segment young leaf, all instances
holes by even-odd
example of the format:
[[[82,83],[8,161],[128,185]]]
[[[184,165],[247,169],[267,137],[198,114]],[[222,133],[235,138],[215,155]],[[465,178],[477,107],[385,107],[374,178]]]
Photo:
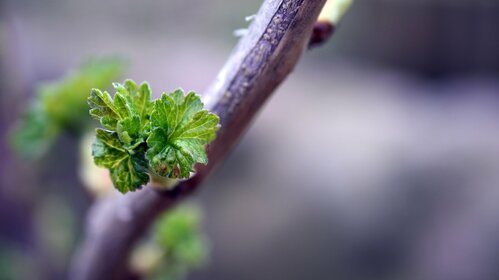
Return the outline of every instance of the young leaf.
[[[122,60],[111,57],[100,59],[91,59],[86,62],[76,71],[70,72],[64,80],[59,82],[44,84],[38,88],[40,99],[48,114],[51,120],[63,127],[75,130],[80,130],[88,124],[90,119],[87,114],[87,106],[86,101],[89,92],[93,87],[102,88],[108,87],[110,83],[118,78],[123,73],[125,64]]]
[[[113,83],[116,93],[113,99],[107,92],[103,92],[97,89],[93,89],[88,99],[88,103],[91,109],[90,115],[99,120],[102,126],[108,130],[117,132],[118,137],[127,149],[132,149],[144,141],[148,134],[150,113],[152,109],[152,104],[150,100],[151,90],[147,83],[143,83],[140,87],[130,80],[126,80],[124,84]]]
[[[146,144],[145,140],[148,135],[150,114],[152,109],[152,104],[150,100],[151,92],[149,85],[145,82],[139,87],[132,80],[128,80],[123,84],[113,83],[116,92],[114,99],[107,93],[94,88],[87,102],[91,108],[90,115],[99,120],[103,127],[108,130],[97,129],[97,136],[92,148],[95,164],[109,169],[113,183],[118,190],[123,193],[136,190],[149,181],[148,168],[148,163],[145,157]]]
[[[93,155],[96,164],[109,169],[115,187],[123,193],[133,191],[149,181],[149,172],[154,178],[158,177],[179,178],[188,178],[196,163],[207,164],[208,160],[206,155],[205,146],[215,138],[218,127],[219,117],[203,109],[203,104],[198,96],[194,92],[190,92],[185,97],[183,91],[179,89],[169,94],[164,94],[154,102],[150,102],[151,90],[147,83],[143,83],[139,86],[129,79],[123,84],[113,83],[116,92],[113,99],[108,93],[93,89],[87,103],[91,106],[90,114],[99,121],[105,129],[97,129],[97,137],[93,146]]]
[[[143,149],[137,149],[133,151],[129,151],[123,148],[123,144],[119,140],[116,132],[107,131],[102,129],[96,129],[96,139],[92,146],[92,154],[94,158],[94,162],[99,166],[109,168],[112,181],[114,185],[120,192],[124,193],[138,189],[149,181],[149,176],[147,172],[148,166],[147,162],[145,158]]]
[[[11,137],[11,145],[18,156],[24,159],[31,159],[38,158],[46,152],[52,144],[54,140],[61,130],[54,122],[51,122],[43,108],[40,107],[39,104],[33,104],[25,113],[22,120],[17,125],[12,132]]]
[[[209,245],[202,229],[202,214],[201,209],[194,204],[188,203],[175,208],[160,216],[154,226],[150,239],[140,244],[134,251],[131,257],[131,264],[132,270],[149,280],[179,280],[186,279],[189,272],[204,265],[207,261],[209,256]]]
[[[192,204],[186,204],[172,210],[172,211],[160,216],[155,226],[154,236],[157,242],[166,252],[167,260],[170,265],[181,265],[187,267],[195,267],[200,265],[206,260],[208,248],[201,231],[201,227],[202,213],[200,208]]]
[[[90,97],[88,99],[88,103],[91,108],[89,112],[91,116],[99,120],[102,126],[107,129],[116,131],[117,121],[122,118],[119,114],[118,109],[114,104],[114,102],[110,95],[106,92],[103,92],[97,89],[92,89]]]
[[[152,109],[152,104],[150,100],[151,96],[151,89],[148,83],[142,83],[139,88],[132,80],[126,80],[124,85],[119,84],[115,82],[113,85],[116,91],[123,95],[128,102],[131,106],[130,110],[131,109],[140,119],[141,126],[144,126],[148,121],[151,109]]]
[[[159,175],[172,178],[188,178],[193,168],[194,164],[198,163],[207,164],[208,159],[205,150],[205,146],[214,139],[219,126],[218,124],[219,120],[218,116],[203,109],[203,104],[198,96],[193,91],[184,96],[183,90],[179,89],[167,95],[163,93],[160,99],[155,101],[153,107],[153,111],[151,115],[151,132],[147,140],[148,148],[146,156],[153,171]]]
[[[105,87],[122,74],[125,65],[121,60],[114,58],[91,59],[76,70],[71,72],[62,79],[58,81],[43,84],[37,87],[35,98],[25,112],[11,135],[11,141],[16,154],[26,159],[35,159],[43,155],[53,143],[59,134],[66,132],[79,133],[86,131],[91,120],[86,113],[88,108],[85,101],[92,87]]]

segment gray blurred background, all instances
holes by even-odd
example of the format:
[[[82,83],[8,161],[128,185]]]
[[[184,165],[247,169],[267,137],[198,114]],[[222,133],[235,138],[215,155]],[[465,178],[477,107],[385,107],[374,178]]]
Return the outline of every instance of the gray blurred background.
[[[499,0],[357,0],[328,45],[306,52],[296,69],[265,106],[244,138],[225,163],[208,181],[194,199],[200,201],[205,212],[204,226],[211,243],[210,261],[205,267],[190,274],[190,279],[366,279],[476,280],[499,279],[499,46]],[[16,160],[7,145],[6,135],[39,82],[57,78],[88,56],[115,54],[128,58],[128,77],[138,81],[149,80],[156,95],[179,86],[202,92],[218,72],[236,42],[233,31],[247,26],[244,17],[255,13],[262,1],[196,0],[144,1],[4,0],[0,4],[0,213],[0,270],[13,270],[12,279],[64,279],[68,261],[82,233],[82,222],[90,201],[77,178],[78,145],[71,137],[59,139],[53,155],[34,165]]]

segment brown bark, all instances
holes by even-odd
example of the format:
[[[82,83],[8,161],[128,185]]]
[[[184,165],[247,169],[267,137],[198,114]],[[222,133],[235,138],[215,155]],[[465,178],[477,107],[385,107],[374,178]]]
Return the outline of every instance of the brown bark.
[[[97,201],[89,213],[87,229],[83,242],[73,261],[70,271],[70,279],[90,279],[94,280],[107,279],[125,279],[128,272],[127,265],[129,253],[135,243],[153,222],[157,216],[196,190],[205,177],[222,161],[245,130],[268,97],[293,69],[309,42],[314,24],[326,0],[267,0],[261,7],[246,36],[242,38],[213,84],[203,96],[208,109],[220,116],[221,126],[216,139],[208,148],[209,162],[208,166],[198,166],[196,175],[169,191],[159,191],[148,186],[142,190],[122,196]]]

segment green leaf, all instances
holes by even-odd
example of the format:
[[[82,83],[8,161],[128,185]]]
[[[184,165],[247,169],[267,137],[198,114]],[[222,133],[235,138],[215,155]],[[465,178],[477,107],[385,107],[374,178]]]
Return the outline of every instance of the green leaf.
[[[161,216],[156,224],[155,235],[156,242],[166,251],[168,258],[168,263],[190,267],[198,266],[206,259],[207,251],[207,247],[201,231],[201,219],[202,217],[200,209],[194,205],[183,205]]]
[[[142,83],[139,88],[132,80],[126,80],[124,84],[114,83],[113,85],[116,91],[114,99],[107,92],[103,92],[97,89],[93,89],[88,99],[88,103],[91,109],[90,115],[99,120],[102,126],[109,130],[117,132],[119,138],[127,147],[127,149],[132,149],[144,141],[148,134],[150,113],[152,109],[152,104],[150,100],[151,90],[147,83]]]
[[[114,104],[114,102],[112,98],[107,92],[103,92],[97,89],[92,89],[90,97],[88,99],[88,103],[91,108],[89,112],[91,116],[95,118],[100,120],[101,125],[105,128],[116,131],[117,122],[121,119],[118,109]]]
[[[123,73],[125,64],[121,59],[110,57],[111,58],[93,59],[87,60],[82,66],[75,71],[69,72],[63,80],[50,83],[46,83],[37,88],[40,101],[45,109],[51,121],[56,122],[59,126],[64,128],[78,131],[88,126],[90,119],[87,114],[87,108],[86,100],[92,87],[101,88],[108,87],[110,83],[118,78]]]
[[[139,116],[140,120],[141,126],[145,126],[149,119],[150,112],[152,108],[152,104],[150,100],[151,96],[151,89],[148,83],[145,82],[138,86],[131,80],[126,80],[124,85],[119,84],[115,82],[113,85],[116,91],[122,95],[127,100],[127,104],[131,105],[130,109],[134,114]]]
[[[93,156],[96,164],[109,169],[114,186],[122,193],[136,190],[149,181],[148,169],[149,165],[145,157],[146,145],[145,140],[148,136],[150,115],[152,110],[152,104],[150,100],[151,90],[147,83],[142,83],[139,87],[132,80],[126,80],[124,84],[113,83],[116,92],[113,99],[107,92],[93,89],[88,100],[90,108],[90,115],[99,120],[101,124],[106,130],[98,129],[96,139],[93,145]]]
[[[11,143],[17,155],[26,159],[35,159],[43,155],[51,146],[60,133],[81,134],[91,127],[89,125],[91,120],[87,113],[88,108],[85,101],[92,87],[105,87],[121,75],[124,69],[124,61],[114,58],[91,59],[77,69],[69,73],[61,80],[48,83],[44,83],[37,87],[35,97],[27,108],[11,135]]]
[[[209,247],[201,227],[201,212],[197,205],[191,204],[184,204],[160,216],[155,224],[152,239],[142,245],[136,253],[135,262],[137,267],[142,268],[143,274],[147,279],[156,280],[178,280],[185,279],[190,270],[201,267],[208,260]]]
[[[101,129],[96,129],[96,139],[92,146],[92,153],[96,165],[107,168],[109,168],[112,181],[114,185],[120,192],[124,193],[138,189],[149,181],[149,176],[147,172],[148,166],[147,160],[145,158],[144,148],[138,148],[132,151],[127,150],[123,148],[123,145],[119,139],[117,133]]]
[[[54,123],[49,120],[45,111],[37,105],[32,105],[25,114],[22,119],[13,130],[10,136],[10,142],[16,154],[23,159],[32,159],[40,157],[49,149],[57,135],[59,134],[60,128]]]
[[[207,164],[208,160],[205,149],[206,145],[215,138],[219,120],[217,116],[203,109],[203,105],[199,97],[192,91],[186,97],[181,89],[168,94],[163,94],[160,99],[150,102],[151,90],[147,83],[143,83],[139,86],[131,80],[126,80],[123,84],[113,83],[116,92],[113,99],[109,93],[93,89],[88,100],[91,115],[98,120],[106,130],[98,130],[97,137],[93,150],[96,164],[109,169],[116,188],[122,192],[132,191],[149,181],[148,171],[153,178],[166,177],[173,179],[180,178],[188,178],[196,163]]]
[[[153,111],[151,115],[151,133],[147,139],[148,149],[146,155],[152,170],[156,173],[161,176],[173,178],[188,178],[196,163],[207,164],[208,160],[206,155],[205,146],[214,139],[219,126],[218,124],[219,120],[218,116],[203,109],[203,104],[198,96],[193,91],[184,96],[183,90],[179,89],[169,94],[163,93],[160,99],[155,101],[153,107]]]
[[[149,119],[152,108],[151,97],[151,89],[147,83],[142,83],[139,88],[132,80],[126,80],[124,84],[113,83],[116,93],[113,99],[107,92],[103,92],[97,89],[93,89],[88,99],[88,103],[90,107],[90,115],[99,120],[102,126],[107,129],[118,133],[118,136],[123,143],[130,146],[134,146],[143,142],[149,131]]]

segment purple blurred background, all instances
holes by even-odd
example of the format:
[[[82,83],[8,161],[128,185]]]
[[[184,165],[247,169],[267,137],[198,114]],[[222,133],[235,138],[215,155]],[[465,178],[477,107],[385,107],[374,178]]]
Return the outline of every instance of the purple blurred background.
[[[306,53],[296,69],[263,109],[251,128],[223,166],[214,174],[193,199],[200,202],[205,212],[204,225],[212,247],[209,265],[190,274],[190,279],[309,279],[486,280],[499,279],[499,71],[499,0],[357,0],[328,45]],[[145,1],[3,0],[0,5],[0,220],[0,279],[64,279],[69,259],[82,234],[85,212],[91,201],[77,178],[79,145],[69,137],[59,139],[54,154],[33,165],[17,160],[7,145],[7,134],[39,82],[58,78],[88,56],[116,54],[128,58],[128,77],[137,81],[148,80],[156,94],[179,87],[203,92],[220,69],[237,40],[232,31],[247,26],[244,17],[256,13],[261,1],[197,0]],[[1,273],[13,269],[14,274]]]

